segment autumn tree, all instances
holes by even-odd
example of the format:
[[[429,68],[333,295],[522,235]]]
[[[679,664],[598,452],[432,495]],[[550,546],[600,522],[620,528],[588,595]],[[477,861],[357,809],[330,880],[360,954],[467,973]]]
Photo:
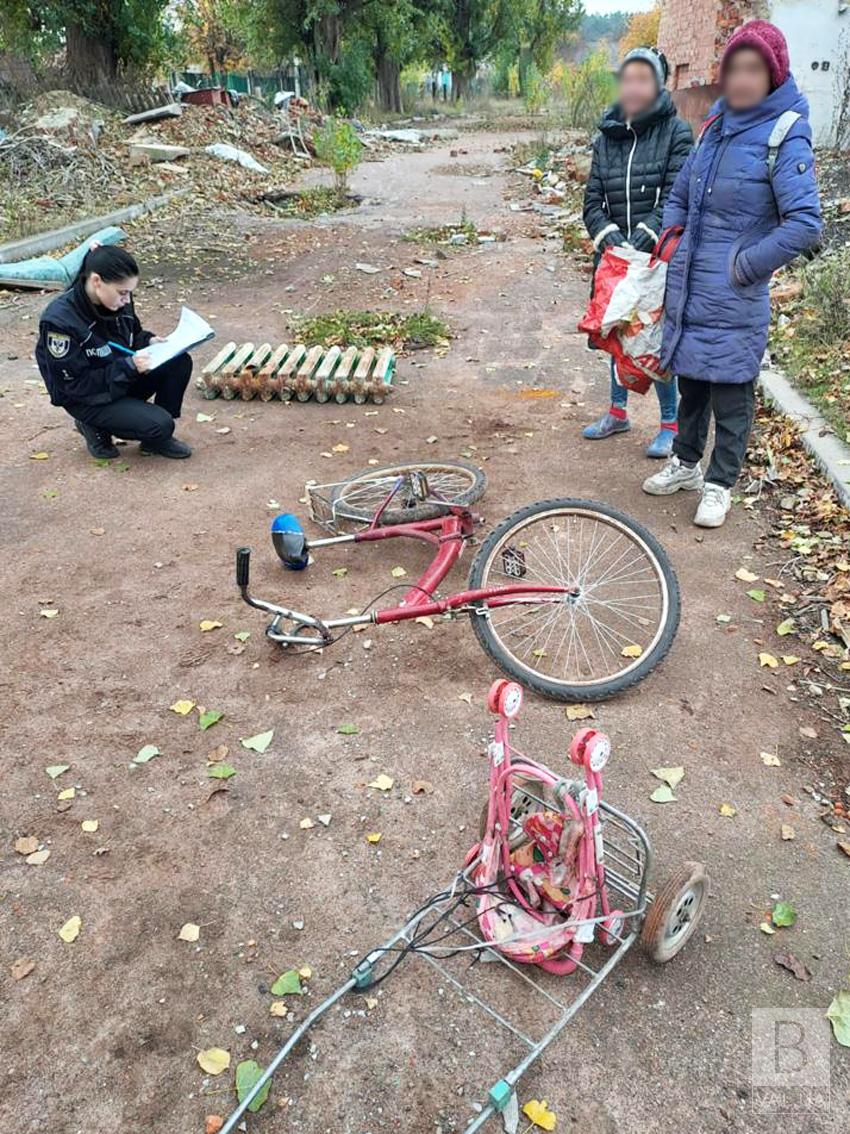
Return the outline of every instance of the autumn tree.
[[[250,26],[250,6],[241,0],[182,0],[176,10],[190,54],[206,63],[211,75],[221,74],[239,66],[245,55]]]
[[[619,43],[619,49],[621,58],[629,51],[637,47],[657,45],[659,24],[661,13],[661,0],[657,0],[652,10],[634,13],[631,17],[626,31]]]

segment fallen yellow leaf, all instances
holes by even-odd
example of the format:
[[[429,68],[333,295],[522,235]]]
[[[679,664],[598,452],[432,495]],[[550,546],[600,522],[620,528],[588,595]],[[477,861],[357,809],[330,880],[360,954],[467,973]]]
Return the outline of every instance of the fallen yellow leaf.
[[[632,644],[623,648],[620,655],[627,658],[638,658],[642,656],[643,650],[641,646],[636,644]]]
[[[271,1015],[277,1017],[285,1017],[289,1009],[287,1007],[286,1002],[281,1000],[272,1002],[269,1009]]]
[[[724,802],[718,808],[720,815],[727,817],[733,817],[737,814],[737,810],[733,805]]]
[[[683,778],[685,773],[684,767],[679,766],[673,767],[662,767],[651,770],[651,774],[665,783],[672,789],[676,788]]]
[[[381,772],[373,781],[369,782],[368,786],[384,792],[389,791],[393,786],[394,782],[393,778]]]
[[[42,849],[28,855],[25,861],[28,865],[37,866],[43,865],[49,858],[51,854],[50,849]]]
[[[781,827],[781,838],[785,841],[790,841],[795,839],[795,829],[791,826],[784,823]]]
[[[781,761],[779,757],[772,753],[761,751],[759,755],[761,760],[765,766],[773,767],[777,767],[781,766]]]
[[[208,632],[222,627],[223,624],[219,621],[213,620],[202,620],[199,624],[200,630],[203,632]]]
[[[391,569],[391,575],[395,578],[404,578],[407,574],[406,570],[401,566],[397,566]]]
[[[197,1057],[197,1062],[204,1071],[212,1075],[218,1075],[229,1067],[231,1059],[230,1053],[223,1049],[213,1047],[213,1048],[202,1050]]]
[[[762,652],[758,655],[760,666],[762,667],[766,667],[774,669],[778,667],[779,663],[777,659],[771,654],[766,652]]]
[[[61,801],[73,799],[75,798],[75,788],[71,787],[58,792],[57,800]]]
[[[96,833],[99,827],[99,820],[95,819],[90,819],[81,821],[81,828],[84,833]]]
[[[801,658],[797,656],[793,655],[783,655],[782,658],[783,663],[787,666],[792,666],[800,662]]]
[[[45,460],[49,459],[49,453],[45,451],[39,451],[31,453],[30,459],[35,460]]]
[[[194,943],[199,940],[200,932],[200,927],[193,923],[185,923],[181,928],[178,934],[178,940]]]
[[[366,842],[372,844],[376,844],[380,842],[382,837],[381,833],[375,832],[371,832],[366,834]]]
[[[472,703],[472,693],[466,692],[458,695],[458,699],[464,702],[469,705],[473,704]]]
[[[47,619],[52,619],[58,616],[60,612],[56,609],[47,608],[39,610],[40,616]]]
[[[345,453],[349,452],[350,448],[347,444],[342,443],[338,443],[332,447],[332,452],[337,453]]]
[[[298,969],[298,975],[304,980],[310,980],[313,974],[310,966],[304,965]]]
[[[744,567],[740,567],[735,573],[735,577],[741,581],[749,583],[757,582],[759,576],[750,571]]]
[[[180,715],[187,715],[195,707],[195,702],[187,699],[183,699],[177,701],[170,706],[170,710]],[[201,628],[203,629],[203,623]]]
[[[434,620],[429,616],[420,616],[414,620],[416,623],[424,625],[427,629],[432,629],[434,625]]]
[[[565,712],[568,720],[572,721],[595,718],[594,710],[586,704],[572,704],[566,706]]]
[[[299,823],[300,829],[304,830],[308,830],[314,828],[315,824],[313,820],[309,817],[304,817]]]
[[[539,1101],[533,1098],[523,1106],[523,1114],[537,1127],[546,1131],[553,1131],[556,1126],[556,1114],[548,1108],[546,1100]]]
[[[58,930],[58,934],[63,941],[70,944],[76,940],[80,932],[82,925],[81,917],[78,915],[74,915]]]

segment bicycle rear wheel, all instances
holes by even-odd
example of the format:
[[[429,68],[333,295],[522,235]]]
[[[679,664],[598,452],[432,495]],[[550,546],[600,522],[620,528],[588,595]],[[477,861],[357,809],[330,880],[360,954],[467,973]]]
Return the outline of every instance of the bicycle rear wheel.
[[[330,498],[335,516],[342,519],[369,523],[400,477],[406,479],[381,518],[382,525],[397,524],[437,518],[445,512],[442,503],[467,506],[482,498],[486,488],[486,476],[480,469],[468,462],[457,460],[416,462],[367,469],[356,474],[335,487]],[[408,474],[424,474],[432,499],[422,499],[413,490],[413,481]]]
[[[483,601],[472,614],[472,626],[483,648],[503,671],[537,693],[562,701],[602,700],[642,680],[667,654],[679,625],[680,607],[679,585],[667,555],[657,539],[633,519],[605,504],[577,499],[556,499],[529,505],[504,520],[483,543],[472,565],[468,586],[474,589],[522,583],[564,587],[568,593],[554,602],[519,602],[499,607]]]

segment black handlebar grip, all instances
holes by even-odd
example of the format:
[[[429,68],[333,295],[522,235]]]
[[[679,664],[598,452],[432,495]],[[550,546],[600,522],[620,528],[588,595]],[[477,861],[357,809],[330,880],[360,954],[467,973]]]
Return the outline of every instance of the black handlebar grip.
[[[250,562],[251,549],[248,547],[239,547],[236,552],[236,582],[238,587],[243,588],[247,588],[249,584]]]

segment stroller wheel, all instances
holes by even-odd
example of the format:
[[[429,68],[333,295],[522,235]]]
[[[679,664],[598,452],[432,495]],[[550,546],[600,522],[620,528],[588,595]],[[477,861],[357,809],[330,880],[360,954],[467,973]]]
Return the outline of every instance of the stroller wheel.
[[[657,963],[664,963],[672,959],[684,946],[693,934],[701,916],[708,890],[708,877],[702,864],[686,861],[671,877],[653,900],[645,920],[641,935],[641,945],[649,957]]]
[[[529,815],[540,810],[542,805],[538,801],[544,798],[545,786],[542,781],[531,779],[523,779],[516,777],[513,790],[511,809],[511,816],[519,825]],[[482,807],[479,826],[479,837],[483,840],[487,827],[489,801],[485,801]],[[514,827],[510,834],[509,843],[511,850],[525,838],[519,828]],[[517,787],[518,782],[522,784],[521,788]]]

